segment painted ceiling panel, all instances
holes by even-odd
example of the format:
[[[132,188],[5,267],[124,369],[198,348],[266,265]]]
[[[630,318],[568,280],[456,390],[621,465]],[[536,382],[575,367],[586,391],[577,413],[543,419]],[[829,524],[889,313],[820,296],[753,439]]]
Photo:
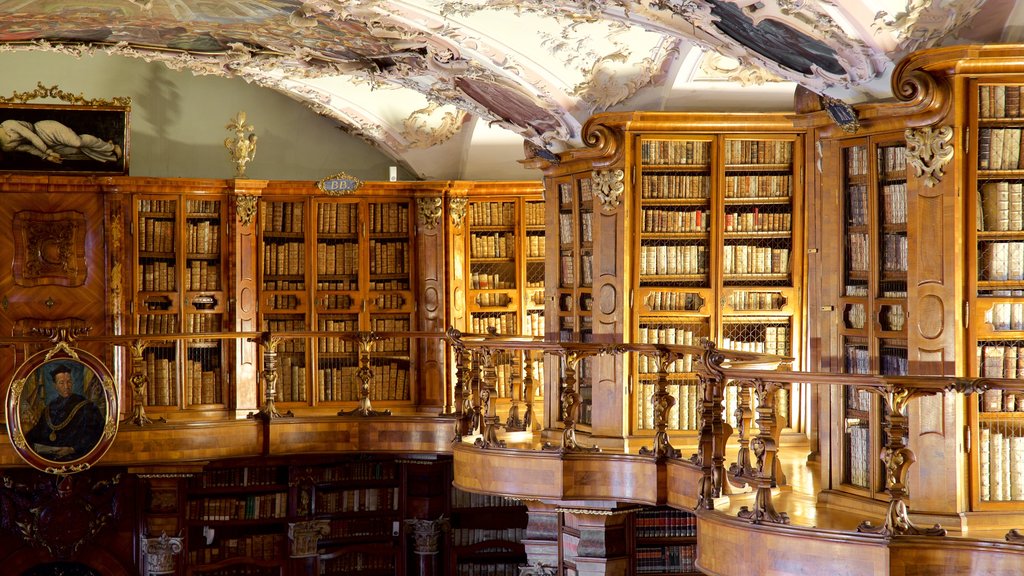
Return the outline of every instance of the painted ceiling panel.
[[[1012,0],[441,0],[0,0],[0,50],[48,50],[78,54],[111,53],[162,62],[172,69],[237,78],[285,93],[376,145],[423,177],[443,177],[416,163],[423,150],[446,143],[465,126],[482,122],[552,151],[580,145],[579,128],[591,114],[604,110],[699,101],[702,94],[727,101],[723,91],[783,82],[850,101],[887,97],[889,71],[909,51],[941,44],[998,41],[1019,35],[1020,10]],[[716,89],[701,91],[702,82],[713,82]]]

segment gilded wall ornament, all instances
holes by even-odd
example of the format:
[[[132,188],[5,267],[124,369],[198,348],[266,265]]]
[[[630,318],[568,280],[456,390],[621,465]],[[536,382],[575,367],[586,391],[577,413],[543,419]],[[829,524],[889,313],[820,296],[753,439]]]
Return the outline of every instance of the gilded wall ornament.
[[[613,210],[619,206],[621,196],[624,191],[624,171],[620,169],[613,170],[593,171],[592,175],[595,187],[595,193],[601,204],[604,211],[609,212]]]
[[[256,213],[258,204],[256,195],[240,195],[235,197],[236,207],[236,212],[238,216],[239,222],[242,226],[247,226],[251,224]]]
[[[253,133],[254,127],[246,122],[246,115],[245,111],[239,111],[233,119],[226,125],[227,129],[234,132],[235,136],[224,139],[224,145],[228,150],[232,160],[235,164],[235,178],[244,178],[247,165],[254,157],[258,137]]]
[[[906,130],[905,135],[907,142],[907,154],[908,162],[915,168],[915,172],[918,177],[924,177],[924,184],[928,187],[933,187],[939,183],[943,175],[942,168],[954,157],[954,149],[949,144],[953,135],[952,126],[944,126],[934,130],[930,127]]]
[[[453,227],[460,228],[466,215],[468,199],[464,197],[459,197],[449,199],[449,211]]]
[[[441,197],[422,197],[417,199],[418,217],[426,230],[434,230],[443,214],[443,206]]]

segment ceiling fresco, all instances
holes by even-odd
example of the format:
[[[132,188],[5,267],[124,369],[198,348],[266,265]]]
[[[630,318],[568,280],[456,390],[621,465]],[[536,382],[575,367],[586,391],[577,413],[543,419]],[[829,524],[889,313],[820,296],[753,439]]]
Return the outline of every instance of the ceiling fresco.
[[[673,109],[672,91],[684,86],[697,95],[701,81],[740,88],[784,81],[851,102],[889,97],[888,74],[899,59],[913,50],[943,44],[1017,41],[1021,11],[1013,0],[291,0],[0,0],[0,51],[47,50],[77,55],[108,53],[161,62],[175,70],[237,78],[287,94],[402,162],[410,151],[428,149],[452,139],[472,121],[484,122],[553,152],[580,145],[580,127],[592,114],[611,109]],[[417,174],[430,178],[429,169],[405,162]]]

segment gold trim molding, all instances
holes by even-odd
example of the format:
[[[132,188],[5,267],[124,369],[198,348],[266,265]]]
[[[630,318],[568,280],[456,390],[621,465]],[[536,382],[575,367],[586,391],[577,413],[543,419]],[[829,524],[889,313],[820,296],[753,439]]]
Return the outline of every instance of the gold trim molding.
[[[111,99],[89,99],[79,94],[74,94],[62,90],[56,85],[48,87],[39,82],[35,90],[24,92],[14,91],[11,96],[6,97],[0,96],[0,103],[13,104],[23,104],[35,100],[48,98],[57,99],[70,104],[88,106],[130,106],[131,97],[115,97]]]

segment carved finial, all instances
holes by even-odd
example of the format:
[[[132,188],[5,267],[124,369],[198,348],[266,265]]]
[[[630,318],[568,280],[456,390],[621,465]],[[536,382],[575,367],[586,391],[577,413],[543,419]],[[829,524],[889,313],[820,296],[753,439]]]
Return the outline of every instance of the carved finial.
[[[225,126],[229,130],[234,131],[235,137],[225,139],[224,144],[236,166],[235,178],[244,178],[247,164],[254,158],[257,141],[257,136],[253,133],[254,127],[246,123],[246,115],[245,111],[239,111],[235,117]]]

